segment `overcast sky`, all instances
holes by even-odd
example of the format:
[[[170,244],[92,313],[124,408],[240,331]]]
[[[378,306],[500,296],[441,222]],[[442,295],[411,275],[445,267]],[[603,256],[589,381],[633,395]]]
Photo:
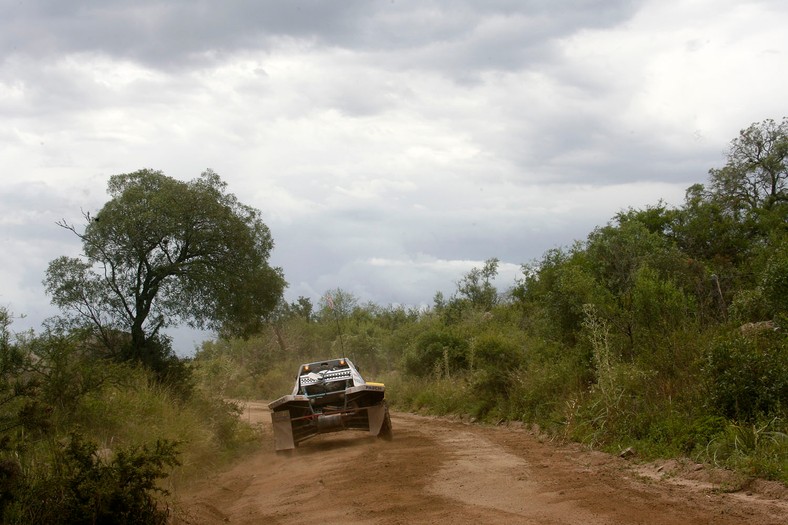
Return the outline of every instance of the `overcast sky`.
[[[665,201],[680,206],[687,186],[706,181],[708,168],[723,166],[728,142],[751,123],[786,116],[788,81],[788,4],[783,0],[465,0],[280,0],[0,1],[0,303],[19,316],[12,329],[36,328],[54,312],[41,284],[48,262],[59,256],[80,254],[78,238],[54,224],[62,218],[81,224],[81,211],[98,211],[105,202],[108,176],[149,167],[186,181],[211,167],[243,202],[261,210],[276,243],[271,262],[285,270],[289,301],[303,295],[317,302],[326,291],[337,287],[379,304],[429,305],[436,291],[451,295],[463,274],[492,256],[501,259],[500,289],[511,287],[520,267],[553,247],[567,246],[624,209]],[[198,335],[175,331],[178,352],[193,351]]]

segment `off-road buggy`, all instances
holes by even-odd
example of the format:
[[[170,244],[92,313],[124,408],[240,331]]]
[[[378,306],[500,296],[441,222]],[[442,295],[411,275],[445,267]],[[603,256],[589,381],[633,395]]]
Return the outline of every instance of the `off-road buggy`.
[[[388,408],[384,399],[385,388],[382,383],[366,382],[352,362],[345,357],[300,365],[292,394],[284,396],[270,403],[276,451],[291,450],[307,439],[319,434],[351,429],[366,431],[369,435],[392,439],[392,429]]]

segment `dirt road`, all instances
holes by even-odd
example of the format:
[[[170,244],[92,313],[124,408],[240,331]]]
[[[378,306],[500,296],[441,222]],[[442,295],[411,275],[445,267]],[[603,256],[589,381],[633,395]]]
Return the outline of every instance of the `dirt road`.
[[[264,426],[261,450],[233,467],[176,493],[174,524],[269,524],[292,525],[310,523],[359,525],[374,524],[586,524],[590,525],[615,524],[738,524],[788,524],[788,490],[776,483],[756,482],[731,493],[736,483],[722,473],[673,461],[646,465],[576,446],[546,443],[530,431],[509,427],[483,427],[455,421],[397,413],[393,414],[394,441],[387,442],[352,431],[320,436],[306,442],[290,457],[275,455],[266,404],[250,402],[243,416]]]

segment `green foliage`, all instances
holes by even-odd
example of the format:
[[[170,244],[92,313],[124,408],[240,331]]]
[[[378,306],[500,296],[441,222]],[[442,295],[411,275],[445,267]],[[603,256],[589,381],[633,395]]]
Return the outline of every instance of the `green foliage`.
[[[487,259],[481,268],[474,267],[457,282],[457,289],[453,297],[447,300],[440,291],[434,295],[434,311],[440,315],[445,324],[454,324],[461,323],[467,315],[472,315],[476,312],[489,312],[499,303],[501,299],[497,290],[492,282],[498,274],[499,259],[495,258]]]
[[[320,319],[327,322],[350,317],[358,307],[358,299],[351,293],[337,288],[328,291],[322,296],[318,304],[319,308],[317,314]]]
[[[4,509],[3,522],[11,524],[85,524],[102,523],[125,524],[166,524],[168,512],[157,503],[156,494],[168,494],[156,484],[160,478],[166,477],[168,469],[178,464],[176,442],[158,441],[151,447],[146,446],[122,448],[114,452],[109,460],[102,458],[95,443],[86,440],[79,434],[73,432],[67,442],[57,444],[52,455],[52,465],[31,465],[26,475],[18,477],[13,489],[15,500]]]
[[[548,430],[560,434],[570,434],[576,423],[575,418],[580,395],[586,390],[591,379],[586,357],[571,351],[561,351],[549,344],[535,353],[522,368],[509,374],[511,382],[508,394],[508,418],[519,421],[535,423]]]
[[[643,264],[659,258],[668,248],[666,240],[658,234],[650,232],[642,223],[635,221],[627,221],[618,226],[609,225],[602,228],[598,228],[589,235],[587,247],[588,257],[594,261],[593,270],[597,279],[609,290],[617,296],[624,296],[630,291],[637,271]]]
[[[174,472],[172,482],[203,473],[221,461],[259,440],[254,431],[240,421],[238,407],[197,391],[184,395],[182,383],[165,381],[138,365],[111,362],[97,352],[92,338],[81,338],[79,332],[66,335],[51,329],[41,334],[13,334],[10,330],[11,315],[0,308],[0,449],[0,513],[3,523],[164,523],[167,517],[159,503],[166,495],[163,479]]]
[[[387,388],[386,396],[390,404],[403,409],[438,415],[447,415],[451,414],[468,415],[476,412],[475,392],[463,375],[459,375],[449,378],[404,378],[394,375],[383,377]]]
[[[774,318],[779,315],[788,313],[788,239],[776,245],[772,254],[767,261],[761,277],[761,288],[763,291],[763,297],[765,300],[772,318]]]
[[[770,119],[752,125],[740,132],[739,136],[731,142],[727,163],[723,168],[710,170],[712,186],[716,194],[733,214],[745,214],[745,218],[764,209],[768,210],[775,206],[788,200],[788,118],[784,118],[779,124]]]
[[[788,407],[788,336],[772,330],[768,330],[749,335],[729,335],[714,342],[708,352],[706,366],[704,371],[709,397],[710,407],[720,414],[733,420],[750,422],[771,414],[779,414]]]
[[[690,268],[695,269],[694,290],[698,304],[698,316],[707,326],[725,320],[726,304],[737,289],[752,286],[750,265],[754,259],[752,253],[755,246],[749,226],[738,220],[726,211],[725,206],[701,185],[694,185],[687,190],[684,207],[678,211],[673,228],[676,245],[687,257]],[[703,267],[703,271],[699,276],[696,270]]]
[[[487,311],[491,310],[498,300],[497,291],[491,282],[498,274],[499,259],[492,258],[485,261],[484,265],[481,269],[473,267],[460,281],[457,286],[458,295],[466,300],[470,303],[471,307]]]
[[[472,365],[475,370],[488,370],[500,372],[502,375],[517,368],[522,362],[524,355],[523,349],[513,337],[497,332],[484,333],[473,339],[471,345]]]
[[[658,272],[646,265],[642,265],[636,272],[632,292],[633,321],[637,328],[652,337],[661,337],[667,331],[683,327],[692,321],[695,310],[694,301],[683,292],[673,281],[661,277]]]
[[[235,196],[226,192],[226,184],[211,170],[187,184],[151,170],[141,170],[133,173],[111,176],[107,189],[112,198],[95,216],[85,215],[87,222],[81,234],[74,225],[61,222],[61,226],[72,232],[82,241],[85,259],[62,257],[50,262],[45,281],[46,289],[73,327],[87,327],[108,351],[123,358],[141,362],[165,375],[175,373],[168,352],[168,341],[160,333],[161,329],[181,321],[231,334],[248,334],[261,328],[260,320],[275,308],[284,286],[281,269],[269,267],[267,260],[273,245],[273,240],[258,211],[240,203]]]
[[[616,222],[620,225],[632,222],[638,223],[646,228],[649,232],[659,234],[666,237],[672,235],[676,218],[677,210],[671,209],[661,200],[655,206],[648,205],[643,209],[635,209],[631,208],[626,211],[619,212],[615,217]]]
[[[512,383],[512,377],[523,363],[524,353],[522,348],[517,341],[500,333],[490,332],[479,335],[472,340],[470,350],[472,369],[470,380],[474,393],[475,408],[473,412],[475,416],[484,416],[497,409],[502,415],[509,411],[503,400],[508,399]]]
[[[523,267],[524,279],[513,292],[516,303],[523,311],[527,326],[552,339],[571,345],[576,343],[583,318],[583,305],[588,303],[605,304],[611,301],[604,289],[595,279],[582,245],[578,243],[569,251],[557,249],[547,251],[540,261]]]
[[[27,353],[33,362],[30,368],[33,375],[39,383],[39,399],[44,403],[57,409],[58,417],[69,418],[77,409],[80,402],[86,395],[101,389],[104,385],[120,381],[123,374],[123,367],[100,356],[94,355],[92,351],[86,349],[82,341],[75,334],[68,335],[48,330],[41,335],[28,338],[20,344],[20,349]]]
[[[740,290],[733,296],[729,310],[730,319],[739,323],[758,322],[769,318],[771,309],[761,286],[756,288]]]
[[[437,373],[444,376],[449,376],[468,369],[470,364],[468,349],[469,345],[467,340],[458,334],[446,329],[429,331],[419,335],[414,343],[405,352],[403,356],[403,367],[404,371],[417,377],[425,377]]]
[[[50,429],[51,406],[41,400],[42,385],[34,372],[34,358],[19,342],[18,337],[11,333],[12,315],[5,307],[0,307],[0,450],[13,446],[19,440],[19,436],[30,435],[38,436]]]
[[[255,397],[254,386],[257,378],[264,373],[272,363],[272,348],[267,348],[259,336],[247,339],[223,339],[205,342],[194,358],[191,365],[197,383],[202,390],[217,396],[240,399]]]
[[[724,418],[692,413],[669,405],[665,406],[654,407],[648,412],[637,414],[633,419],[632,432],[623,429],[613,447],[623,448],[623,444],[633,444],[644,457],[675,456],[702,456],[706,446],[725,426],[727,422]]]
[[[739,423],[729,422],[709,442],[702,456],[717,465],[742,471],[749,476],[760,476],[788,483],[788,427],[783,419],[775,418],[765,422],[759,421],[748,423]]]
[[[140,369],[126,368],[123,382],[110,385],[85,397],[81,403],[78,411],[71,419],[72,425],[91,430],[91,435],[104,446],[111,447],[116,445],[148,443],[153,436],[187,444],[182,453],[182,467],[177,471],[178,476],[193,476],[249,445],[256,439],[254,433],[240,421],[238,407],[214,395],[209,395],[198,390],[187,400],[183,400],[177,393],[155,381],[148,372]]]
[[[781,232],[774,235],[760,251],[760,255],[751,266],[752,277],[747,285],[736,292],[730,306],[730,315],[732,319],[741,323],[752,322],[758,322],[768,320],[778,321],[788,313],[788,240]]]

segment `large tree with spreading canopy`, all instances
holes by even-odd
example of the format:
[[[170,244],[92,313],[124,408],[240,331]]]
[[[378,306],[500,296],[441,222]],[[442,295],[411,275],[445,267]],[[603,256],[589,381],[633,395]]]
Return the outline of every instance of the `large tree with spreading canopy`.
[[[125,358],[154,363],[169,346],[161,329],[182,323],[195,327],[211,329],[230,335],[242,335],[255,331],[277,304],[285,285],[281,269],[269,266],[268,260],[273,244],[273,239],[258,210],[240,203],[217,174],[210,170],[190,182],[180,181],[153,170],[144,169],[132,173],[115,175],[109,179],[108,192],[111,198],[94,216],[86,211],[84,229],[62,220],[57,224],[77,235],[82,242],[84,254],[81,258],[60,257],[49,264],[44,283],[55,304],[73,326],[88,328],[109,351]]]

